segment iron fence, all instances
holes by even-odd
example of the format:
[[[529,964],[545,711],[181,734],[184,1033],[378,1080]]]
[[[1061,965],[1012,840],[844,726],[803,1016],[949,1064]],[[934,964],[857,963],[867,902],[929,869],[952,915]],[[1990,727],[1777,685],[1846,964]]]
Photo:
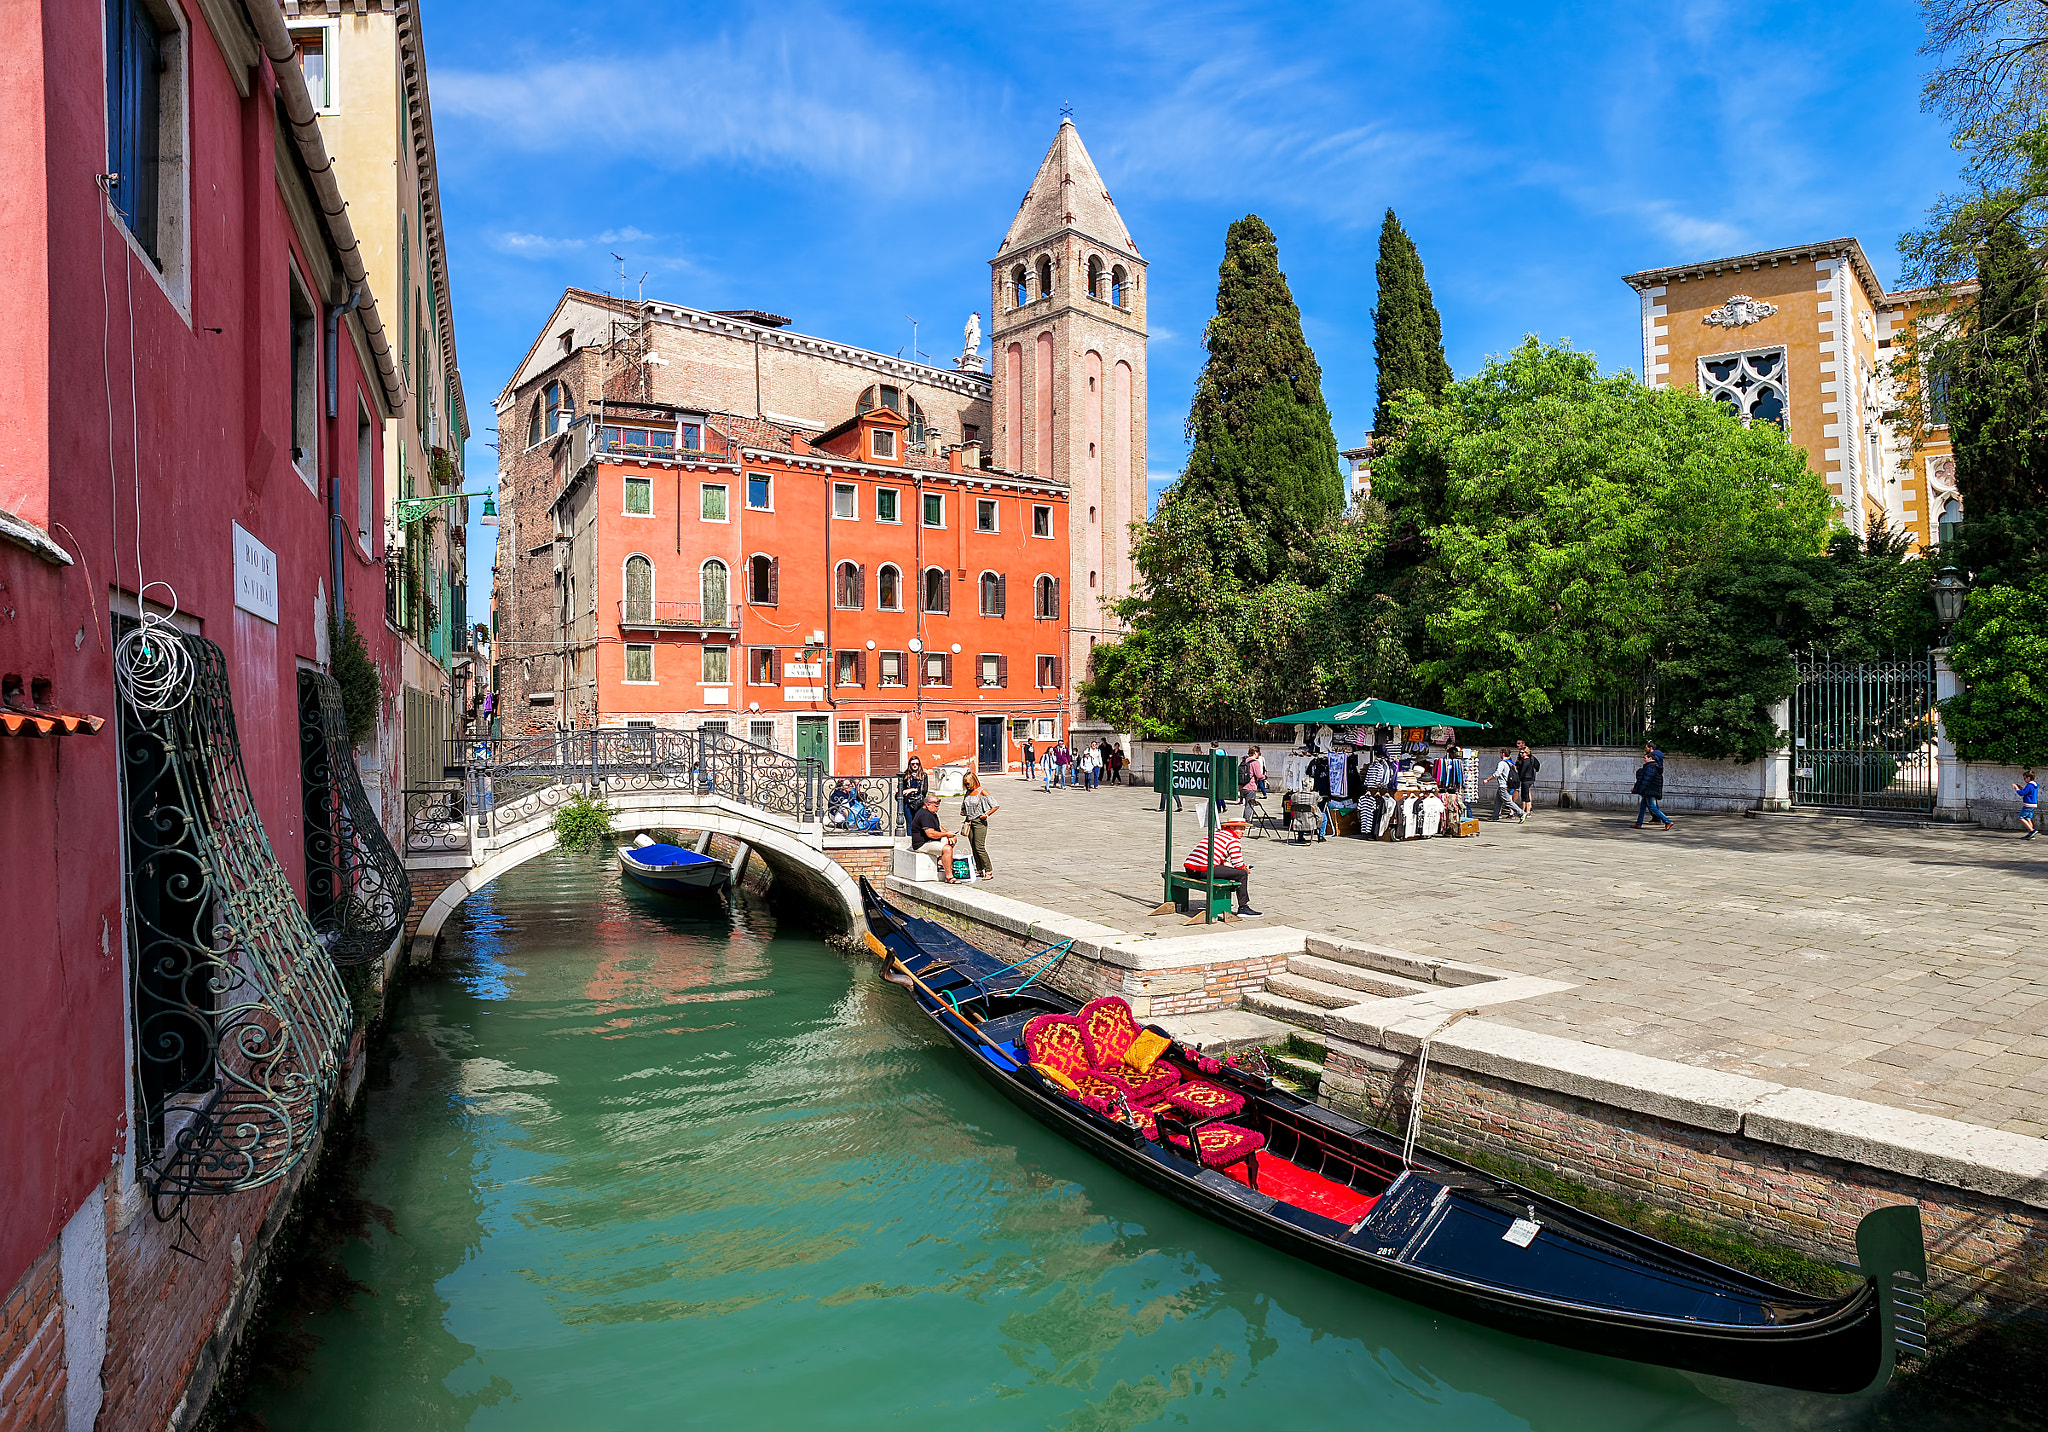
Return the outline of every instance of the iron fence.
[[[1564,708],[1566,745],[1573,747],[1640,747],[1648,737],[1653,705],[1651,693],[1645,688],[1567,702]]]
[[[440,787],[426,788],[408,788],[404,790],[404,853],[408,856],[457,853],[467,853],[471,844],[465,792],[461,783],[451,783]]]
[[[1922,654],[1876,662],[1838,662],[1812,656],[1798,661],[1799,682],[1791,702],[1793,761],[1792,797],[1795,804],[1871,810],[1932,811],[1936,794],[1938,746],[1934,714],[1935,684],[1931,655]]]

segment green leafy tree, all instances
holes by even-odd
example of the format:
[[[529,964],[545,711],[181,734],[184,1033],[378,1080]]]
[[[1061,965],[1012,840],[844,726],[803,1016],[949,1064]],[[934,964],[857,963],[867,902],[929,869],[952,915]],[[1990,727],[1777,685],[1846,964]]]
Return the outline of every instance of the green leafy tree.
[[[338,621],[330,614],[331,672],[340,688],[351,746],[360,746],[370,738],[383,701],[381,678],[352,614],[344,614]]]
[[[2048,763],[2048,575],[2036,576],[2029,585],[1980,588],[1970,594],[1950,647],[1949,660],[1963,688],[1960,694],[1941,703],[1944,725],[1964,760],[2011,764]]]
[[[1276,237],[1256,215],[1249,215],[1229,226],[1219,275],[1216,310],[1203,335],[1209,357],[1196,385],[1187,425],[1192,449],[1178,487],[1189,497],[1246,514],[1253,524],[1251,539],[1236,546],[1235,561],[1247,579],[1276,573],[1287,548],[1343,510],[1343,487],[1329,412],[1322,395],[1320,368],[1303,335],[1300,315],[1279,265]]]
[[[1376,272],[1378,299],[1374,314],[1378,393],[1372,432],[1381,439],[1391,436],[1394,398],[1403,393],[1417,393],[1434,403],[1453,379],[1443,350],[1442,327],[1417,249],[1389,207],[1383,221]]]
[[[1592,356],[1531,338],[1469,379],[1452,383],[1435,406],[1415,394],[1395,402],[1395,438],[1375,464],[1375,490],[1393,510],[1393,528],[1426,554],[1434,608],[1426,614],[1427,650],[1415,673],[1451,710],[1511,722],[1537,737],[1556,734],[1562,701],[1603,694],[1635,680],[1660,654],[1685,582],[1699,569],[1769,553],[1815,555],[1825,542],[1833,511],[1825,485],[1774,425],[1748,426],[1688,389],[1648,389],[1626,373],[1602,377]]]

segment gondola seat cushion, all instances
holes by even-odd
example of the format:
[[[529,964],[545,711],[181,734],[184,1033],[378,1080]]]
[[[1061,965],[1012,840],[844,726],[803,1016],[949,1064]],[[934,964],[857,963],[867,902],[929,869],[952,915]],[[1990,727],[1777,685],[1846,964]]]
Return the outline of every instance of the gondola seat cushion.
[[[1079,1022],[1070,1015],[1044,1015],[1030,1021],[1023,1031],[1022,1042],[1029,1061],[1043,1070],[1056,1071],[1071,1083],[1092,1072],[1090,1053]]]
[[[1125,1087],[1134,1098],[1151,1098],[1174,1086],[1179,1080],[1179,1071],[1172,1066],[1147,1060],[1143,1069],[1132,1068],[1126,1057],[1146,1033],[1136,1020],[1127,1002],[1113,995],[1091,1001],[1083,1007],[1077,1019],[1087,1043],[1092,1071]]]
[[[1239,1113],[1245,1106],[1244,1097],[1204,1080],[1191,1078],[1180,1081],[1161,1096],[1165,1104],[1202,1118],[1223,1118]]]
[[[1209,1168],[1222,1169],[1248,1159],[1264,1147],[1263,1134],[1230,1124],[1219,1123],[1203,1126],[1195,1132],[1202,1163]],[[1168,1135],[1175,1147],[1186,1148],[1185,1138],[1177,1135]]]

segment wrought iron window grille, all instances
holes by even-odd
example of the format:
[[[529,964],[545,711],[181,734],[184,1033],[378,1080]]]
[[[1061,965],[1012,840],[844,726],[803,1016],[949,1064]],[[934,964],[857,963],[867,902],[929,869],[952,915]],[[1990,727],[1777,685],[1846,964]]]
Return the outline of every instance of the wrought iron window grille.
[[[262,827],[241,756],[223,653],[213,641],[180,634],[194,666],[191,684],[169,709],[140,709],[124,696],[119,704],[132,973],[138,1140],[155,1217],[168,1223],[196,1196],[229,1194],[270,1184],[285,1175],[313,1147],[353,1024],[349,999],[308,917],[297,901]]]
[[[368,964],[381,957],[402,929],[411,901],[411,885],[403,862],[377,818],[359,776],[350,744],[339,684],[325,673],[301,670],[298,683],[302,787],[308,916],[336,966]]]

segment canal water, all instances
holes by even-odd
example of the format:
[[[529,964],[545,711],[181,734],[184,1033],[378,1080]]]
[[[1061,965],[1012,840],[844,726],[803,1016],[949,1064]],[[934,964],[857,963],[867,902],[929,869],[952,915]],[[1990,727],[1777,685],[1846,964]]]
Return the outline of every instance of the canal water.
[[[866,960],[843,956],[751,903],[703,912],[638,890],[594,858],[557,855],[524,866],[473,898],[445,931],[442,962],[397,995],[384,1062],[368,1094],[363,1195],[382,1210],[336,1256],[365,1291],[304,1325],[317,1344],[293,1380],[259,1387],[249,1408],[277,1432],[455,1429],[1129,1428],[1622,1429],[1834,1428],[1873,1425],[1870,1409],[1562,1352],[1444,1319],[1301,1264],[1192,1215],[1054,1138],[986,1088]]]

